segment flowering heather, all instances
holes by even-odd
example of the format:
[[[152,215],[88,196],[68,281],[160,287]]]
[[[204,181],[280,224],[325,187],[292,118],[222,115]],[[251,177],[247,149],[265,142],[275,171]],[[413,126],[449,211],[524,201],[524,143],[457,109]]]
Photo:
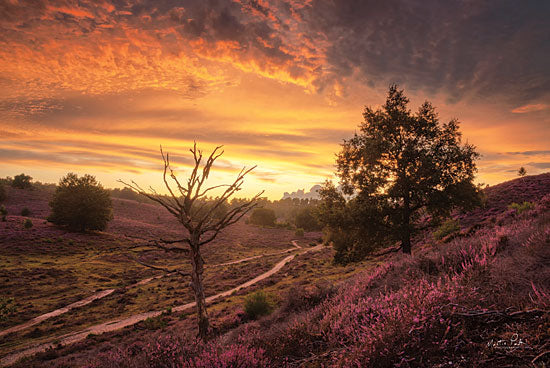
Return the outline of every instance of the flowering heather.
[[[284,321],[274,319],[273,324],[256,322],[243,326],[217,342],[205,345],[194,342],[163,343],[141,347],[137,355],[131,355],[132,348],[112,353],[114,366],[154,366],[170,367],[205,366],[233,367],[264,366],[415,367],[435,366],[447,367],[494,366],[495,362],[521,366],[527,364],[539,354],[550,337],[548,308],[550,297],[550,270],[547,263],[550,258],[550,196],[546,195],[533,209],[521,215],[503,215],[499,224],[488,224],[465,237],[455,239],[448,243],[421,247],[413,257],[394,255],[387,262],[340,285],[339,291],[308,311],[293,315]],[[507,352],[503,359],[502,352],[491,346],[490,341],[502,341],[516,332],[529,346]],[[232,345],[224,345],[221,341],[232,341]]]
[[[124,350],[119,349],[102,354],[88,364],[86,368],[140,368],[164,368],[168,367],[189,368],[203,367],[208,368],[259,368],[266,367],[269,363],[261,349],[250,348],[240,345],[229,345],[222,348],[217,343],[204,343],[198,340],[188,341],[170,336],[166,336],[144,344],[134,344]]]

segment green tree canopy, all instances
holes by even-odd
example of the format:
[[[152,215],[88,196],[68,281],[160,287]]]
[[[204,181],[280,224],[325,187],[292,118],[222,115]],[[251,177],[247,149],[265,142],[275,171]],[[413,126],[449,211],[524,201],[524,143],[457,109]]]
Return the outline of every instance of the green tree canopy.
[[[266,208],[255,208],[252,212],[250,218],[250,223],[257,225],[266,226],[275,226],[276,216],[274,210]]]
[[[434,108],[428,101],[422,104],[417,113],[412,113],[408,107],[409,99],[393,84],[389,89],[385,105],[377,109],[366,107],[363,114],[364,120],[359,127],[359,131],[350,140],[345,140],[337,157],[337,174],[341,181],[342,192],[332,185],[326,185],[321,192],[324,204],[320,207],[320,219],[334,236],[340,235],[350,239],[340,242],[339,256],[342,260],[361,257],[374,248],[399,242],[405,253],[411,253],[411,238],[419,228],[419,219],[423,216],[437,222],[450,215],[452,210],[458,208],[469,209],[480,204],[480,195],[473,181],[476,170],[475,161],[479,156],[472,144],[462,144],[458,121],[454,120],[441,124]]]
[[[321,226],[317,220],[315,213],[315,209],[312,205],[308,207],[305,207],[299,210],[298,211],[295,217],[295,226],[298,228],[302,228],[306,231],[311,231],[320,230]]]
[[[66,225],[70,229],[74,231],[97,230],[104,230],[109,222],[112,218],[112,205],[109,193],[96,181],[95,177],[87,174],[80,177],[73,173],[69,173],[61,179],[51,200],[50,205],[52,212],[48,220],[59,225]]]
[[[17,175],[13,178],[12,183],[12,187],[22,189],[27,189],[32,187],[32,177],[23,173],[18,175]]]

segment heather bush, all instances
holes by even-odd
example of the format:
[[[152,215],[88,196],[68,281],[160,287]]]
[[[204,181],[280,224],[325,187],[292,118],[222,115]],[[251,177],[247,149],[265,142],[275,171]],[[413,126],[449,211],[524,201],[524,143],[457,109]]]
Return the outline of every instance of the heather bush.
[[[247,317],[254,320],[259,317],[267,315],[271,313],[273,309],[273,303],[269,296],[264,291],[258,291],[246,297],[244,307]]]
[[[50,203],[52,211],[48,220],[59,225],[66,225],[69,229],[74,231],[97,230],[104,230],[109,222],[112,218],[112,204],[109,192],[102,187],[92,175],[85,175],[79,178],[76,174],[70,173],[61,179]]]
[[[27,219],[24,220],[23,225],[25,229],[28,229],[33,227],[33,223],[32,220],[27,218]]]
[[[32,187],[32,177],[24,174],[23,173],[15,176],[12,181],[11,184],[14,188],[25,189],[33,188]]]
[[[206,343],[199,340],[188,341],[174,336],[162,336],[153,340],[134,344],[124,349],[120,349],[100,354],[85,367],[90,368],[165,368],[169,367],[188,368],[229,368],[233,367],[246,368],[261,368],[270,366],[270,362],[266,359],[262,350],[236,344],[223,347],[214,342]]]
[[[337,290],[333,284],[324,280],[320,280],[313,285],[301,286],[293,286],[286,294],[281,305],[280,310],[281,313],[294,313],[309,310],[318,305],[322,302],[335,294]]]
[[[263,226],[275,226],[276,216],[274,210],[266,208],[257,208],[252,211],[249,221],[252,224]]]
[[[30,215],[31,213],[31,211],[26,207],[22,209],[21,212],[21,216],[25,216],[25,217]]]
[[[297,230],[296,228],[295,235],[298,237],[303,237],[304,235],[304,229],[302,228],[298,228]]]
[[[461,228],[460,229],[460,224],[458,220],[452,219],[447,219],[433,234],[434,238],[438,240],[441,240],[452,234],[455,234],[459,232]]]

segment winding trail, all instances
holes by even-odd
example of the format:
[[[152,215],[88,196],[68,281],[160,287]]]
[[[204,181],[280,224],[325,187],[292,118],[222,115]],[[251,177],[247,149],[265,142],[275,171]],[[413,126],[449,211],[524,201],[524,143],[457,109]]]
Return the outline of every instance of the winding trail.
[[[11,333],[18,332],[36,325],[46,320],[66,313],[73,309],[87,305],[96,300],[102,299],[116,291],[116,289],[107,289],[95,293],[83,299],[70,304],[66,306],[38,316],[26,322],[9,328],[5,330],[0,331],[0,338]],[[301,248],[295,241],[291,241],[294,247],[280,252],[271,253],[254,256],[233,261],[209,266],[207,267],[214,267],[231,265],[245,262],[264,257],[283,254],[291,252]],[[124,289],[128,290],[128,289],[146,284],[154,280],[159,279],[173,274],[175,273],[168,273],[147,278],[125,287]]]
[[[165,311],[151,311],[130,316],[91,326],[81,331],[69,333],[49,340],[57,343],[48,342],[9,354],[0,359],[0,366],[7,366],[12,364],[25,357],[30,356],[54,347],[69,345],[84,340],[90,334],[100,334],[115,331],[130,326],[147,319],[161,315]],[[229,290],[216,294],[206,298],[206,302],[209,303],[219,298],[226,297],[242,289],[247,288],[269,277],[278,272],[288,263],[294,259],[297,253],[287,256],[276,264],[273,268],[254,278]],[[172,311],[178,312],[195,307],[195,302],[191,302],[186,304],[174,307]],[[296,247],[279,253],[280,254],[304,249],[297,244],[295,240],[291,243]],[[320,245],[304,250],[301,254],[322,249],[324,245]],[[96,293],[90,297],[78,302],[71,304],[72,305],[85,301],[95,296],[100,293]],[[246,260],[256,259],[260,257],[256,256],[247,258]],[[64,310],[70,306],[55,311],[48,314]],[[94,300],[101,299],[98,297],[87,302],[87,304]],[[241,263],[237,261],[227,263],[230,264]],[[29,323],[43,316],[39,316],[27,323]],[[149,279],[159,278],[164,275],[160,275]],[[67,311],[56,314],[59,315]],[[50,317],[40,320],[42,321]]]

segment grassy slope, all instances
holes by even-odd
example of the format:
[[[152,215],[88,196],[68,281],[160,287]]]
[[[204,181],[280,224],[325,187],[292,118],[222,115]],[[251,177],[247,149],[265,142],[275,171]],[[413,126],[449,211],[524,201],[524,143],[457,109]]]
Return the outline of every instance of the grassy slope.
[[[130,260],[127,255],[139,256],[151,263],[187,267],[184,259],[171,258],[167,263],[164,253],[147,247],[136,247],[135,243],[158,237],[171,238],[177,236],[178,224],[161,207],[114,198],[114,218],[106,232],[82,234],[69,233],[46,222],[50,192],[39,190],[19,190],[8,187],[8,199],[5,204],[9,213],[7,222],[0,222],[0,247],[2,254],[0,261],[0,296],[14,297],[18,310],[8,321],[0,322],[0,330],[25,322],[38,315],[67,305],[100,290],[115,288],[116,292],[103,299],[48,320],[26,330],[0,337],[0,356],[30,344],[34,344],[100,322],[145,311],[162,309],[192,301],[192,295],[185,281],[176,276],[155,280],[148,284],[127,289],[125,287],[159,272],[148,269]],[[218,302],[212,309],[214,324],[223,329],[232,326],[238,318],[244,295],[258,288],[267,288],[275,294],[281,294],[295,282],[307,282],[323,276],[338,279],[357,272],[356,266],[333,268],[330,261],[332,254],[329,248],[318,254],[300,257],[280,273],[249,290],[245,290],[223,302]],[[207,264],[216,264],[260,254],[275,252],[291,248],[290,240],[295,238],[293,231],[254,227],[239,222],[220,235],[218,239],[206,247],[204,253]],[[205,280],[207,293],[212,294],[229,289],[267,270],[284,256],[267,257],[242,264],[206,269]],[[171,316],[171,325],[180,330],[194,331],[193,315]],[[25,230],[22,225],[24,217],[18,216],[25,207],[30,209],[34,227]],[[318,238],[320,233],[308,233],[299,243],[304,246]],[[139,336],[141,332],[138,327],[134,332]]]
[[[148,345],[148,338],[128,350],[122,338],[117,348],[92,358],[92,367],[164,366],[167,362],[178,362],[177,366],[192,366],[193,362],[212,367],[239,362],[241,367],[280,366],[320,367],[324,366],[395,367],[493,367],[548,366],[550,333],[550,199],[549,174],[515,180],[493,187],[488,191],[489,205],[484,209],[462,216],[462,223],[471,227],[481,220],[483,227],[474,227],[447,243],[436,243],[428,238],[418,245],[412,257],[395,254],[390,256],[377,268],[363,272],[341,285],[333,296],[324,286],[311,290],[297,288],[290,293],[275,314],[260,321],[239,326],[207,346],[193,346],[192,351],[186,348],[188,342],[172,335]],[[509,203],[526,201],[540,202],[534,210],[520,214],[505,209]],[[306,302],[316,298],[323,299],[305,307]]]

